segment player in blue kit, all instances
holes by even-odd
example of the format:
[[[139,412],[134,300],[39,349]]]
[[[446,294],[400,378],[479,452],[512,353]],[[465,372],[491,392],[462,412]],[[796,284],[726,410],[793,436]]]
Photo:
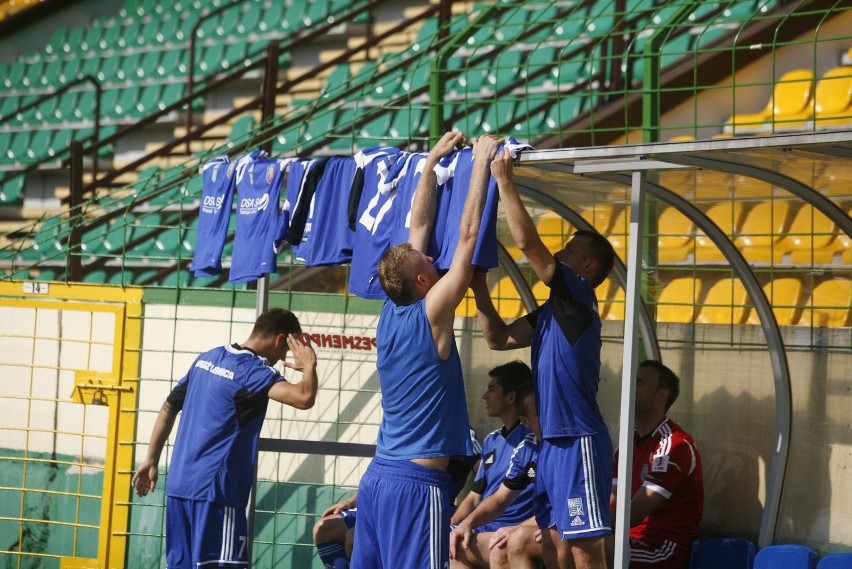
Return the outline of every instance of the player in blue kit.
[[[523,390],[532,388],[532,374],[530,368],[522,361],[512,361],[489,370],[489,384],[483,396],[489,416],[499,418],[503,426],[489,434],[483,442],[481,459],[473,487],[458,507],[451,519],[451,524],[458,525],[487,498],[499,489],[510,463],[515,448],[532,432],[520,422],[518,402],[519,395]],[[505,565],[505,548],[491,549],[487,546],[494,533],[501,527],[514,526],[528,519],[532,512],[533,487],[529,487],[500,515],[486,524],[473,527],[474,535],[467,547],[451,562],[451,567],[501,567]]]
[[[435,214],[435,167],[440,159],[465,143],[463,133],[446,133],[430,152],[415,195],[408,243],[392,246],[383,255],[378,266],[379,279],[388,299],[383,305],[377,329],[378,370],[383,410],[375,457],[363,475],[358,492],[358,518],[352,562],[353,569],[416,568],[443,569],[449,562],[450,476],[447,471],[450,456],[470,455],[469,428],[461,364],[453,332],[455,309],[463,299],[473,272],[471,261],[481,221],[490,165],[500,140],[492,136],[484,136],[474,145],[475,167],[461,224],[459,243],[450,270],[440,278],[426,250]]]
[[[528,432],[513,450],[507,467],[504,471],[498,486],[492,494],[479,503],[475,510],[452,531],[450,538],[452,566],[467,567],[489,567],[489,564],[465,562],[476,536],[476,527],[491,524],[527,494],[534,492],[541,432],[535,406],[535,393],[531,384],[518,393],[515,405],[520,419]],[[512,526],[504,526],[489,536],[489,542],[482,544],[492,552],[501,552],[490,559],[490,569],[536,569],[543,560],[541,545],[534,540],[535,526],[528,523],[520,523]],[[549,504],[537,496],[534,507],[536,518],[542,526],[549,527],[551,518]]]
[[[134,475],[132,482],[138,496],[145,496],[156,487],[159,458],[176,420],[178,412],[182,412],[166,483],[166,562],[169,569],[186,569],[200,567],[248,567],[246,507],[254,478],[258,441],[269,398],[302,410],[313,406],[317,392],[316,354],[300,337],[301,328],[296,315],[277,307],[259,315],[248,339],[244,343],[222,346],[201,354],[171,392],[159,413],[153,429],[147,454]],[[302,372],[302,382],[290,383],[272,366],[282,360],[285,366]],[[284,361],[289,350],[293,355],[293,363]]]
[[[604,539],[611,531],[608,503],[612,472],[612,442],[597,403],[600,366],[601,326],[594,289],[607,277],[614,263],[614,253],[611,245],[604,237],[592,231],[578,231],[562,250],[552,255],[540,238],[531,217],[524,207],[513,181],[512,156],[505,150],[492,163],[492,173],[496,181],[512,237],[541,281],[551,289],[549,299],[535,311],[509,324],[504,322],[494,308],[483,274],[474,277],[472,287],[484,336],[491,349],[504,350],[531,346],[532,368],[536,383],[538,412],[543,436],[537,484],[545,492],[552,507],[556,528],[543,533],[543,545],[557,550],[559,568],[603,569],[605,565]]]

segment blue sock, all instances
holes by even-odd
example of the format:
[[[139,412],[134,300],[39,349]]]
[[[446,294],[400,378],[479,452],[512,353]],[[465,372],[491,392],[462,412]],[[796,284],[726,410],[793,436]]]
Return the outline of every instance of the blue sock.
[[[320,557],[326,569],[349,569],[350,565],[349,560],[346,558],[344,545],[337,542],[325,542],[316,546]]]

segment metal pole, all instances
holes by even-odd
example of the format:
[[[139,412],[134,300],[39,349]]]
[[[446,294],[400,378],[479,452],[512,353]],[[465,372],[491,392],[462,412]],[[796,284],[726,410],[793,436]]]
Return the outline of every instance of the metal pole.
[[[617,492],[615,526],[615,562],[613,566],[617,569],[626,568],[629,563],[629,544],[632,461],[633,452],[632,448],[634,425],[635,375],[638,362],[638,331],[635,325],[638,315],[638,305],[640,286],[641,254],[641,241],[643,234],[643,227],[646,171],[633,171],[632,177],[630,233],[629,234],[625,316],[621,406],[620,410],[619,453],[617,476]]]

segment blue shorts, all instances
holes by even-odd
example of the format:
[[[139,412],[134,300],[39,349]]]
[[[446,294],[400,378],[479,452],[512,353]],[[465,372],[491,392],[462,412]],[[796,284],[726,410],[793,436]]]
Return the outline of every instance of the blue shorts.
[[[347,530],[353,529],[355,527],[357,518],[357,508],[353,508],[351,509],[341,510],[338,515],[341,517]]]
[[[166,564],[168,569],[194,569],[202,565],[210,567],[247,567],[247,525],[245,509],[224,506],[210,502],[167,497],[166,510]]]
[[[451,507],[448,499],[451,483],[451,477],[445,472],[421,466],[408,460],[390,460],[374,457],[361,479],[358,492],[358,514],[351,565],[352,569],[443,569],[449,561],[449,524]]]
[[[611,531],[609,501],[612,485],[612,444],[608,434],[578,437],[565,437],[542,440],[536,480],[537,488],[536,493],[545,493],[552,509],[553,520],[562,539],[576,539],[609,535]]]

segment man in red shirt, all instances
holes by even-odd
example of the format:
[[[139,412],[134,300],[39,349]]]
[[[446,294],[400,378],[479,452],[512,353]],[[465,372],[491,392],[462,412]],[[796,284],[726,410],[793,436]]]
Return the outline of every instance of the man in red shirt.
[[[666,413],[679,394],[679,380],[672,370],[656,360],[646,360],[638,365],[636,384],[634,446],[633,450],[630,519],[630,569],[685,569],[689,568],[691,543],[697,536],[698,524],[702,517],[704,497],[701,458],[692,436],[667,417]],[[613,482],[610,508],[615,509],[617,477]],[[618,456],[616,451],[614,472],[617,472]]]

